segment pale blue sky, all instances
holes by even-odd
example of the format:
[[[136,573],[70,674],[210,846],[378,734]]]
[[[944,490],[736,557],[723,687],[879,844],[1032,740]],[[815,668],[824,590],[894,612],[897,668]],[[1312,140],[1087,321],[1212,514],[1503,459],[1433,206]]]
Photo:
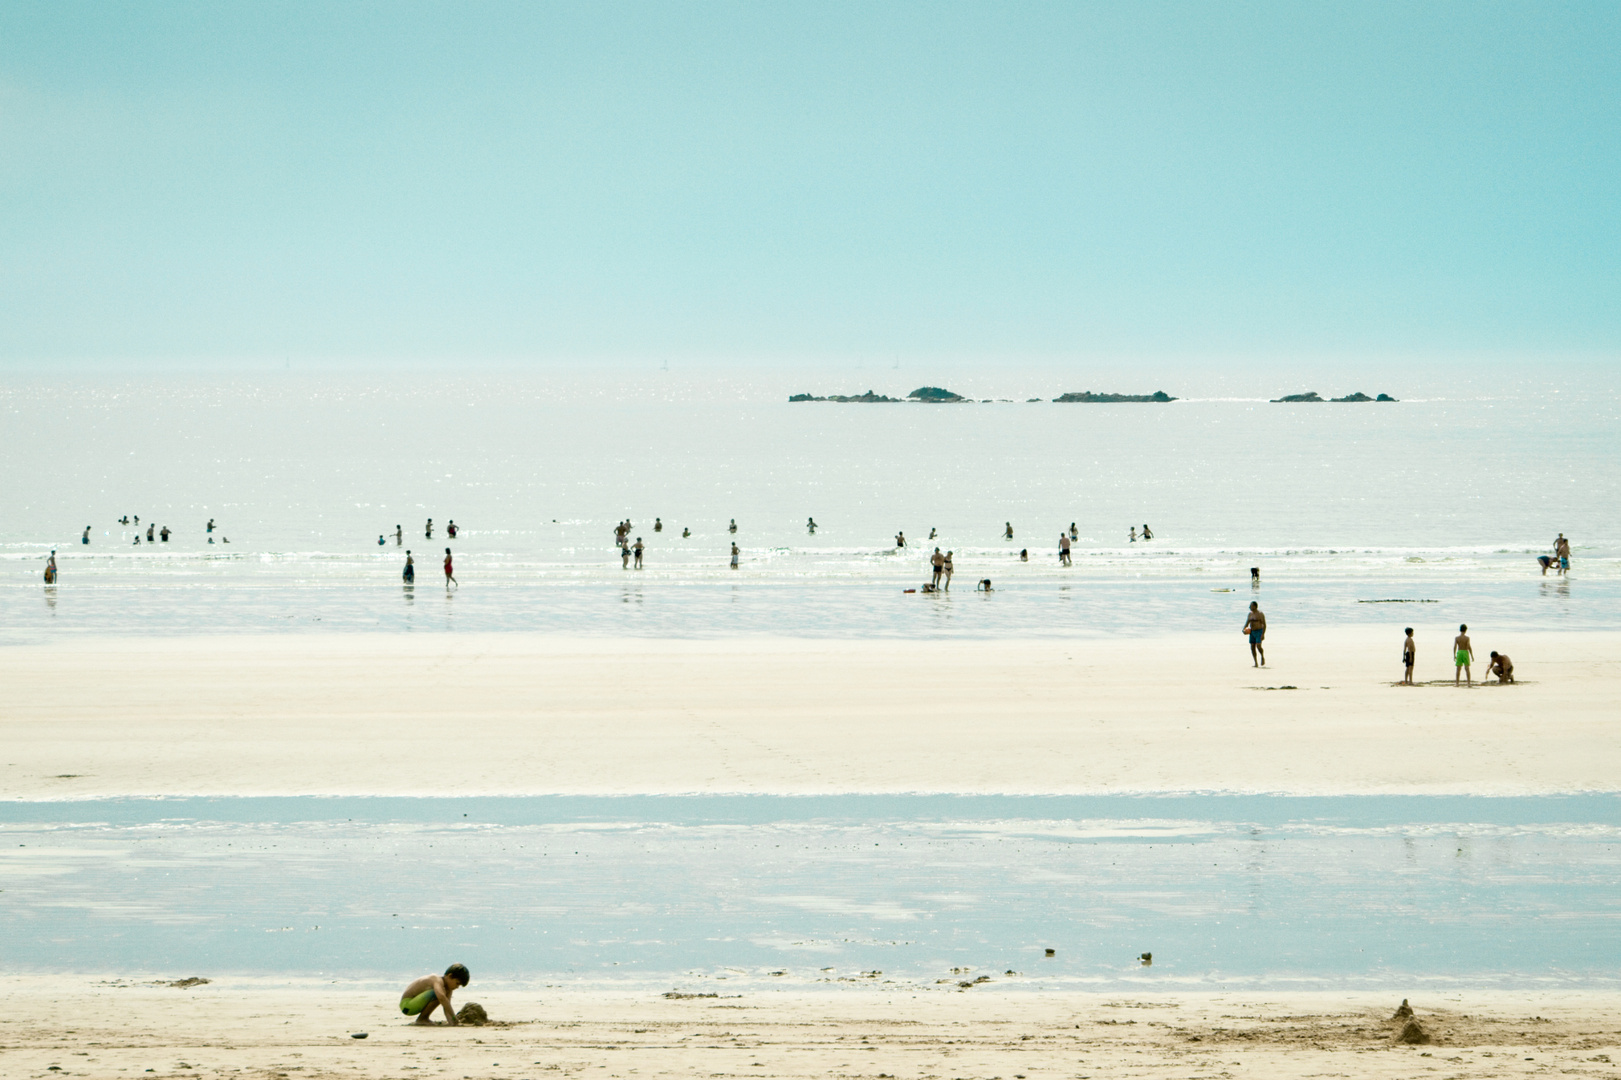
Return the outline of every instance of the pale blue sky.
[[[473,362],[634,358],[1196,356],[1309,353],[1613,355],[1621,338],[1621,4],[805,4],[7,3],[0,8],[0,363],[17,372],[45,361],[357,359]]]

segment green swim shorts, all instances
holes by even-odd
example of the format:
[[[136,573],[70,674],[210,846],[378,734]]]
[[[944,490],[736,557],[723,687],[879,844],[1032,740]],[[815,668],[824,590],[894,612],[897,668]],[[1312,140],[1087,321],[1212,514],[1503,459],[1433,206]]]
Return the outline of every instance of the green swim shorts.
[[[1455,655],[1455,660],[1456,666],[1460,667],[1469,666],[1472,662],[1469,652],[1459,650]]]
[[[436,991],[432,986],[417,995],[400,999],[400,1009],[403,1014],[413,1016],[419,1014],[436,1000]]]

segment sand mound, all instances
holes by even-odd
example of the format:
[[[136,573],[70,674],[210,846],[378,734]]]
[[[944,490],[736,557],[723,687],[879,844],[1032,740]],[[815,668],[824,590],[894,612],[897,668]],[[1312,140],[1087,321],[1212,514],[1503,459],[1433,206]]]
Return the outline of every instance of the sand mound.
[[[481,1026],[488,1023],[489,1019],[485,1010],[479,1003],[468,1002],[456,1013],[456,1018],[459,1023],[475,1026]]]
[[[1393,1020],[1406,1018],[1415,1015],[1409,1004],[1408,999],[1403,999],[1401,1004],[1392,1016]]]
[[[1431,1041],[1429,1036],[1420,1025],[1416,1018],[1408,1017],[1396,1037],[1397,1042],[1408,1044],[1427,1044]]]

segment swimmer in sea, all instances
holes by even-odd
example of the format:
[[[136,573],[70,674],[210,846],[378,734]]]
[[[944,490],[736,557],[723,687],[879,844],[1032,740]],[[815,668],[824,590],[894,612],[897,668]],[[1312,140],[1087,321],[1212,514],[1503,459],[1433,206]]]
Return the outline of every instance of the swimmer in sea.
[[[656,516],[653,529],[656,533],[661,532],[663,528],[661,519]]]
[[[90,526],[86,526],[83,534],[81,538],[81,543],[85,545],[89,545],[90,541],[89,535],[91,528]]]
[[[1071,542],[1069,536],[1061,531],[1059,542],[1059,557],[1061,565],[1066,566],[1071,566]]]
[[[1252,665],[1257,667],[1265,665],[1264,648],[1264,638],[1266,630],[1266,618],[1259,608],[1257,602],[1252,601],[1249,606],[1249,614],[1241,632],[1247,634],[1252,656]]]
[[[215,530],[215,523],[214,519],[210,518],[207,523],[206,528],[206,532],[210,534]]]
[[[1008,540],[1013,539],[1014,535],[1013,527],[1012,527],[1011,522],[1006,522],[1005,527],[1004,538]]]
[[[944,557],[939,548],[936,546],[931,557],[932,575],[932,587],[939,589],[944,570]]]
[[[57,578],[57,566],[55,557],[56,553],[54,548],[49,555],[44,575],[44,580],[46,585],[55,585]]]
[[[1132,526],[1130,530],[1129,541],[1135,543],[1138,539],[1136,527]]]
[[[622,563],[622,569],[629,569],[629,561],[632,553],[630,544],[627,542],[620,544]]]
[[[685,527],[683,528],[682,537],[685,538],[690,538],[690,528]]]
[[[733,534],[737,533],[737,525],[735,519],[730,519],[729,532]]]
[[[898,548],[906,548],[906,541],[903,532],[897,532],[895,540],[895,546]]]
[[[932,541],[937,535],[936,529],[933,527],[931,527],[929,533],[928,539]]]
[[[735,542],[731,546],[731,553],[730,568],[734,570],[739,569],[739,562],[740,550]]]
[[[443,566],[446,582],[447,591],[451,584],[455,584],[459,589],[459,583],[455,578],[453,574],[453,566],[451,550],[448,546],[445,550],[445,557]]]
[[[1078,540],[1078,531],[1076,523],[1072,521],[1068,531],[1071,540],[1074,541]]]
[[[1028,549],[1021,549],[1019,556],[1021,562],[1028,562]]]
[[[445,1024],[455,1027],[458,1022],[451,1006],[451,996],[455,990],[470,984],[470,974],[464,965],[457,963],[449,966],[443,976],[432,975],[421,977],[408,984],[401,997],[400,1009],[403,1014],[416,1017],[415,1024],[426,1026],[432,1024],[431,1016],[436,1009],[441,1009]]]
[[[1409,627],[1405,629],[1406,637],[1403,647],[1402,659],[1405,671],[1403,685],[1413,685],[1413,672],[1416,660],[1416,644],[1413,628]]]
[[[401,546],[403,541],[403,531],[400,525],[397,524],[395,536],[396,542],[396,546]]]
[[[807,518],[807,529],[809,535],[815,535],[817,525],[813,517]]]
[[[428,518],[425,526],[425,538],[431,539],[433,536],[433,522],[431,518]]]
[[[409,585],[414,584],[414,562],[411,551],[407,550],[406,553],[407,558],[403,570],[402,577],[404,584]]]
[[[385,534],[380,534],[377,542],[378,546],[385,546]],[[208,543],[213,543],[212,538],[210,538]]]
[[[171,532],[167,526],[164,526],[160,532],[161,542],[168,542]]]
[[[637,537],[633,548],[634,554],[634,568],[639,570],[643,568],[643,556],[644,546],[641,538]]]
[[[1145,523],[1142,528],[1142,540],[1147,541],[1152,540],[1153,535],[1147,523]]]
[[[458,532],[458,528],[455,524],[453,518],[448,522],[447,529],[447,536],[452,539],[456,538]]]
[[[953,552],[947,551],[944,556],[943,561],[944,585],[944,590],[949,591],[951,577],[954,571],[953,560]]]
[[[1463,673],[1468,685],[1472,685],[1472,676],[1470,672],[1473,656],[1471,643],[1467,633],[1467,624],[1460,624],[1460,633],[1455,637],[1454,646],[1455,674],[1455,685],[1457,685],[1459,672]]]
[[[1500,684],[1514,682],[1513,672],[1514,668],[1511,660],[1504,654],[1493,651],[1489,653],[1490,661],[1487,674],[1488,679],[1493,673],[1497,675]]]

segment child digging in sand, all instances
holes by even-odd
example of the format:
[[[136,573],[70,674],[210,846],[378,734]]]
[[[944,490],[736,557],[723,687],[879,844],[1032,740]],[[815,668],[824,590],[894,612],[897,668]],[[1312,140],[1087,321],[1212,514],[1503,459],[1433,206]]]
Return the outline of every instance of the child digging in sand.
[[[458,1022],[451,1006],[451,996],[454,990],[468,985],[470,981],[468,969],[460,963],[454,963],[447,968],[443,976],[429,975],[415,979],[406,987],[400,1002],[401,1013],[417,1016],[417,1025],[430,1025],[434,1022],[430,1018],[435,1009],[443,1006],[444,1022],[454,1027]]]

